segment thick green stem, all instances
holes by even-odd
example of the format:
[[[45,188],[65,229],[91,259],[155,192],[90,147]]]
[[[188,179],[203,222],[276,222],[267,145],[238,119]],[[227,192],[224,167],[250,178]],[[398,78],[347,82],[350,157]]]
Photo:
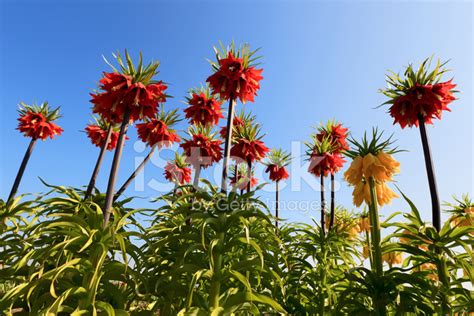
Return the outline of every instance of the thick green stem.
[[[278,229],[279,207],[279,181],[276,181],[276,197],[275,214],[275,224],[277,229]]]
[[[214,257],[214,261],[213,274],[211,284],[209,299],[209,303],[211,307],[211,310],[215,310],[220,307],[219,302],[221,287],[222,267],[223,261],[223,257],[221,252],[222,250],[225,236],[223,232],[219,232],[217,236],[219,241],[214,251],[216,251],[211,255]]]
[[[449,302],[449,296],[445,294],[451,288],[449,275],[446,274],[447,268],[447,264],[445,259],[439,247],[436,251],[437,251],[440,258],[437,260],[436,264],[438,272],[439,279],[442,285],[442,300],[440,308],[442,315],[451,315],[450,303]]]
[[[370,188],[371,201],[369,205],[369,215],[371,223],[371,233],[372,249],[373,261],[372,270],[379,278],[383,277],[383,266],[381,246],[381,240],[380,223],[379,219],[377,199],[376,186],[374,179],[371,177],[368,179]],[[373,299],[377,316],[378,315],[386,315],[386,308],[384,302],[381,302],[377,297]]]
[[[375,182],[373,178],[369,178],[370,193],[371,197],[371,202],[369,205],[369,213],[371,224],[371,231],[372,249],[374,265],[372,266],[372,270],[379,276],[383,276],[383,268],[381,247],[381,243],[380,224],[378,211],[377,200],[377,195],[376,191]]]

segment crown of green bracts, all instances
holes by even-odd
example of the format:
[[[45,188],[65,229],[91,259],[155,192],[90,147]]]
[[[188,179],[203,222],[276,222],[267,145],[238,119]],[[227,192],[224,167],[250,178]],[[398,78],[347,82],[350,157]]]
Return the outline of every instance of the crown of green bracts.
[[[175,158],[173,159],[173,163],[180,168],[184,168],[189,166],[189,163],[186,162],[186,158],[185,155],[181,154],[180,154],[176,152],[175,154]]]
[[[434,68],[435,69],[430,70],[432,66],[433,56],[424,60],[416,70],[412,63],[406,67],[403,77],[398,73],[391,71],[386,75],[386,80],[388,87],[384,89],[380,89],[379,91],[390,99],[383,104],[392,104],[396,98],[404,95],[414,86],[418,84],[421,85],[431,85],[439,83],[445,73],[451,71],[445,67],[449,61],[442,62],[438,59]]]
[[[161,62],[157,61],[152,61],[146,65],[143,65],[143,59],[141,51],[139,54],[139,60],[137,65],[135,66],[127,50],[125,50],[125,62],[120,53],[112,54],[112,55],[119,65],[118,69],[103,56],[103,58],[108,65],[112,68],[114,72],[119,73],[130,76],[133,83],[139,82],[145,85],[160,82],[152,79],[159,73],[158,68]]]
[[[326,153],[330,153],[336,148],[335,146],[331,141],[331,139],[329,135],[326,136],[321,139],[318,138],[318,133],[314,133],[310,135],[310,140],[309,142],[305,142],[305,146],[307,147],[306,151],[306,155],[310,158],[316,154],[317,155],[322,155]]]
[[[202,135],[210,139],[214,139],[217,134],[218,133],[214,132],[213,127],[207,125],[205,126],[201,124],[194,124],[189,127],[187,131],[187,134],[192,137],[194,135]]]
[[[161,106],[159,111],[157,113],[155,119],[159,120],[166,124],[168,126],[166,127],[171,127],[178,123],[178,122],[182,121],[179,114],[178,113],[178,109],[167,111],[164,108],[164,106]],[[145,117],[144,122],[150,122],[151,120],[152,119],[146,118]],[[173,132],[175,131],[173,130],[169,130]]]
[[[266,155],[267,160],[264,165],[276,165],[281,168],[286,166],[290,164],[291,160],[291,154],[279,148],[280,149],[271,149],[271,151]]]
[[[348,140],[352,147],[351,149],[346,151],[345,155],[351,158],[354,158],[359,156],[363,157],[369,154],[376,155],[380,152],[384,152],[388,154],[392,154],[403,151],[398,149],[398,147],[391,147],[395,141],[391,139],[393,135],[389,136],[387,139],[383,139],[384,132],[379,132],[377,128],[373,128],[369,139],[367,132],[364,132],[364,136],[360,142],[351,137]]]
[[[236,46],[233,40],[230,45],[226,46],[219,40],[219,47],[215,46],[213,47],[216,57],[216,61],[208,60],[210,63],[214,71],[218,71],[220,67],[219,60],[227,58],[230,52],[236,58],[242,58],[242,66],[245,68],[258,66],[261,63],[255,62],[263,56],[256,56],[256,53],[261,49],[259,48],[252,50],[250,49],[250,45],[246,43]]]
[[[262,129],[261,125],[257,123],[254,123],[254,118],[250,119],[244,118],[243,122],[244,124],[236,129],[235,128],[233,138],[235,137],[236,140],[241,139],[245,139],[249,141],[253,141],[260,140],[266,135],[261,133],[261,129]]]
[[[30,112],[39,114],[43,115],[46,119],[46,121],[53,121],[61,117],[59,113],[60,109],[60,107],[53,109],[50,107],[47,101],[45,101],[39,105],[35,103],[31,105],[28,105],[21,101],[19,107],[18,111],[20,114],[22,116]]]
[[[98,126],[100,129],[104,130],[108,130],[109,126],[111,123],[108,122],[99,115],[92,115],[92,121],[89,123],[92,125]],[[117,124],[113,124],[112,122],[113,126],[112,129],[114,132],[118,132],[120,128],[121,127]]]
[[[200,84],[202,85],[200,87],[196,87],[189,89],[188,94],[188,96],[186,98],[186,104],[189,104],[189,102],[192,98],[193,94],[198,94],[204,93],[205,97],[208,99],[212,98],[218,101],[219,102],[221,102],[219,95],[213,94],[212,93],[208,83],[207,83],[204,85]]]

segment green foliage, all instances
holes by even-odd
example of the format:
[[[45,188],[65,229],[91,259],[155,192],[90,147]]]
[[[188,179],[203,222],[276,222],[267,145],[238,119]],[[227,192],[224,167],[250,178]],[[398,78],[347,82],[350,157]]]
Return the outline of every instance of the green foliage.
[[[377,306],[386,306],[388,315],[422,315],[464,313],[473,307],[474,297],[467,284],[473,284],[473,267],[474,227],[470,224],[472,204],[467,196],[448,206],[451,217],[439,233],[429,224],[424,222],[414,204],[404,195],[411,210],[402,222],[392,222],[394,213],[381,226],[392,230],[382,241],[383,256],[401,252],[404,257],[403,264],[385,265],[383,274],[377,274],[366,268],[361,251],[365,244],[360,216],[337,207],[335,225],[323,235],[318,224],[288,224],[276,230],[265,204],[256,197],[256,191],[244,194],[231,193],[226,195],[204,180],[203,188],[197,191],[191,186],[182,186],[156,200],[157,208],[145,210],[127,208],[128,199],[115,203],[111,222],[104,228],[102,208],[105,196],[98,192],[84,202],[82,190],[55,186],[46,194],[34,197],[22,196],[15,199],[8,207],[0,200],[1,229],[0,234],[0,311],[7,315],[158,315],[259,315],[263,314],[320,315],[342,314],[380,315]],[[145,228],[137,221],[137,217],[149,219]]]
[[[54,315],[58,314],[79,315],[97,315],[100,311],[106,315],[127,314],[130,304],[138,294],[135,290],[140,277],[134,270],[134,263],[141,261],[139,249],[132,241],[132,237],[140,237],[140,226],[132,217],[139,210],[129,210],[116,206],[111,224],[103,228],[103,213],[99,205],[91,201],[84,202],[80,192],[71,188],[55,187],[52,192],[57,196],[45,196],[40,200],[35,201],[35,211],[30,221],[24,225],[14,250],[15,254],[10,256],[2,270],[2,283],[9,282],[15,285],[4,294],[0,301],[0,310],[11,314],[13,310],[27,312],[31,315]],[[13,244],[3,233],[1,242],[8,242],[11,248]]]
[[[279,241],[274,228],[265,212],[265,207],[258,199],[254,198],[254,191],[240,196],[233,192],[227,196],[221,193],[217,188],[206,182],[206,189],[195,193],[190,187],[179,187],[179,194],[163,196],[160,200],[167,203],[152,214],[155,219],[146,233],[146,243],[141,250],[148,259],[142,273],[150,276],[147,280],[146,289],[158,299],[155,307],[164,315],[184,314],[188,315],[226,315],[237,312],[247,312],[255,315],[267,311],[284,312],[283,308],[270,296],[270,289],[279,286],[278,263],[275,258],[280,254]]]
[[[284,306],[288,312],[298,315],[311,315],[331,313],[336,312],[335,306],[340,299],[340,289],[345,280],[345,272],[356,264],[359,254],[356,247],[359,243],[358,239],[352,235],[346,224],[341,222],[340,226],[336,225],[325,235],[319,226],[315,225],[302,224],[296,225],[292,224],[283,226],[279,235],[283,242],[283,255],[280,260],[282,267],[283,290],[280,294],[280,299],[285,302]]]

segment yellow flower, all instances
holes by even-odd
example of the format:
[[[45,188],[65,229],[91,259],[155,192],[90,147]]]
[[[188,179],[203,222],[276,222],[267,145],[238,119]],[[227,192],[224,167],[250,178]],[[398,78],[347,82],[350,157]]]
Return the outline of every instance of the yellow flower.
[[[421,265],[420,268],[421,271],[433,271],[437,270],[437,268],[435,264],[431,263],[425,263]],[[427,277],[434,281],[438,281],[438,275],[434,273],[431,273],[427,275]]]
[[[463,216],[454,216],[450,219],[451,225],[451,227],[469,227],[474,225],[474,215],[471,215],[471,210],[469,210],[474,208],[466,208],[465,210],[466,214]],[[470,232],[471,235],[474,235],[474,232]]]
[[[377,155],[377,157],[380,163],[388,170],[391,175],[390,176],[391,178],[394,174],[398,174],[400,171],[400,163],[394,159],[391,155],[381,151]]]
[[[403,260],[402,258],[402,254],[399,252],[389,252],[391,253],[383,254],[382,256],[382,260],[390,265],[401,264]]]
[[[370,193],[370,188],[369,184],[362,182],[358,183],[360,184],[356,184],[352,194],[353,196],[353,201],[354,205],[358,207],[365,201],[366,203],[370,203],[371,198]]]
[[[350,239],[352,240],[357,238],[358,233],[358,229],[357,225],[348,225],[346,229]]]
[[[427,244],[425,245],[426,244],[417,245],[418,248],[422,250],[427,251],[428,249],[428,244],[432,244],[432,242],[428,240],[424,239],[423,238],[423,242]],[[406,237],[400,237],[399,239],[400,243],[405,244],[411,244],[414,242],[409,239],[411,238]],[[415,235],[408,230],[406,229],[401,232],[406,235],[414,236]]]
[[[365,259],[369,257],[370,253],[369,247],[368,245],[364,245],[362,251],[363,258],[365,258]]]
[[[366,232],[370,230],[371,225],[368,217],[361,217],[359,221],[358,226],[359,232]]]
[[[406,237],[400,237],[399,239],[400,243],[404,244],[408,244],[410,243],[410,239]],[[402,234],[409,235],[414,235],[408,230],[406,229],[402,231]]]
[[[363,175],[367,178],[372,177],[378,181],[388,181],[392,180],[391,174],[379,160],[377,157],[369,153],[363,157]]]
[[[345,179],[349,184],[356,185],[362,182],[363,173],[362,166],[363,159],[359,156],[355,157],[347,171],[343,174]]]
[[[398,198],[399,196],[389,188],[386,184],[382,182],[383,183],[378,183],[376,184],[377,202],[380,206],[382,206],[386,204],[390,204],[392,199],[394,198]]]

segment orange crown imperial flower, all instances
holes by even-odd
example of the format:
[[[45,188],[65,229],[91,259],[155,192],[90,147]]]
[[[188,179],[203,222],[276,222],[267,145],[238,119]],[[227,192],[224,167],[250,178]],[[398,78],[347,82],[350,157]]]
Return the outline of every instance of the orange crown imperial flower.
[[[239,164],[238,166],[237,173],[234,167],[232,173],[230,177],[230,184],[235,188],[233,189],[243,190],[247,188],[249,180],[248,167],[246,164]],[[250,177],[250,186],[251,188],[255,187],[258,183],[258,179],[254,177],[254,169],[252,166]]]
[[[189,169],[189,164],[185,162],[185,157],[176,153],[174,161],[169,161],[165,167],[164,175],[167,180],[175,183],[178,185],[182,185],[191,182],[191,177],[192,171],[190,167]]]
[[[311,141],[306,143],[307,149],[306,153],[310,162],[308,169],[308,173],[309,172],[316,176],[326,176],[330,174],[334,174],[340,170],[343,166],[345,162],[341,153],[337,150],[338,146],[334,145],[333,141],[329,135],[324,137],[325,138],[320,139],[320,134],[311,134]]]
[[[195,168],[199,166],[205,168],[212,165],[213,163],[218,162],[222,159],[222,150],[221,146],[222,142],[220,139],[215,139],[215,133],[212,133],[210,126],[205,127],[201,125],[197,125],[189,128],[188,133],[190,137],[189,139],[185,139],[180,145],[184,150],[186,157],[186,162],[190,164]]]
[[[112,124],[106,122],[100,117],[94,116],[94,121],[86,126],[85,131],[88,137],[91,141],[96,147],[102,147],[107,137],[108,128],[108,124]],[[117,126],[113,126],[107,146],[106,150],[112,150],[116,148],[117,143],[119,135],[119,130]],[[129,139],[126,135],[124,139]]]
[[[221,106],[222,102],[215,96],[210,93],[209,87],[204,88],[191,90],[190,97],[187,97],[186,100],[189,105],[184,111],[185,113],[185,117],[189,119],[191,124],[212,125],[217,125],[220,119],[225,117],[222,114]]]
[[[216,54],[217,62],[211,62],[214,73],[206,79],[212,90],[213,94],[219,94],[222,99],[226,100],[239,98],[243,104],[248,101],[254,102],[254,98],[260,88],[260,82],[263,78],[261,75],[264,69],[257,69],[254,63],[259,57],[254,57],[255,51],[250,51],[249,45],[243,45],[238,49],[233,42],[229,48],[224,47],[221,43],[221,49],[214,48]]]
[[[261,139],[265,136],[260,134],[261,126],[258,124],[251,124],[249,123],[236,130],[236,133],[233,145],[230,152],[232,158],[236,160],[242,160],[240,162],[244,162],[251,163],[262,160],[270,150],[263,142]]]
[[[265,164],[267,167],[265,171],[267,173],[269,173],[270,180],[275,181],[280,181],[288,178],[289,176],[286,166],[291,162],[290,154],[286,152],[281,149],[272,149],[268,155]]]
[[[146,119],[144,123],[137,124],[136,126],[139,138],[144,142],[150,146],[150,147],[156,145],[160,148],[163,147],[170,147],[173,143],[181,141],[173,127],[179,120],[177,110],[173,110],[166,113],[163,108],[154,118]]]
[[[448,212],[453,213],[450,219],[449,218],[451,227],[474,227],[474,204],[470,198],[468,194],[464,194],[461,199],[454,197],[454,198],[457,203],[455,205],[451,204],[446,204],[447,207],[449,207]],[[469,233],[474,236],[474,230]]]
[[[387,77],[388,88],[379,90],[390,99],[383,104],[390,104],[389,113],[394,119],[394,124],[400,124],[401,128],[416,126],[419,124],[418,120],[421,115],[424,122],[431,125],[433,119],[441,119],[443,111],[450,111],[448,105],[455,99],[454,94],[456,85],[452,83],[452,79],[446,82],[440,82],[443,75],[447,70],[443,68],[448,62],[440,63],[439,59],[433,71],[430,71],[432,58],[427,58],[416,71],[411,64],[406,68],[403,79],[392,71]]]
[[[112,68],[113,72],[108,73],[104,72],[103,78],[99,80],[101,92],[91,93],[93,106],[93,112],[99,114],[105,119],[110,122],[121,123],[124,117],[125,112],[129,112],[131,121],[154,117],[158,111],[158,104],[166,101],[166,96],[165,91],[168,87],[161,81],[157,81],[153,79],[158,73],[159,62],[152,62],[143,67],[142,56],[140,52],[139,62],[137,66],[134,65],[127,51],[125,52],[126,63],[119,54],[113,55],[120,67],[116,68],[106,61]]]
[[[59,107],[53,110],[50,109],[48,103],[45,102],[40,105],[27,105],[22,102],[21,101],[19,109],[20,116],[18,119],[19,123],[17,129],[27,137],[44,140],[48,138],[53,139],[56,135],[60,135],[64,130],[53,122],[60,117],[59,112]]]

